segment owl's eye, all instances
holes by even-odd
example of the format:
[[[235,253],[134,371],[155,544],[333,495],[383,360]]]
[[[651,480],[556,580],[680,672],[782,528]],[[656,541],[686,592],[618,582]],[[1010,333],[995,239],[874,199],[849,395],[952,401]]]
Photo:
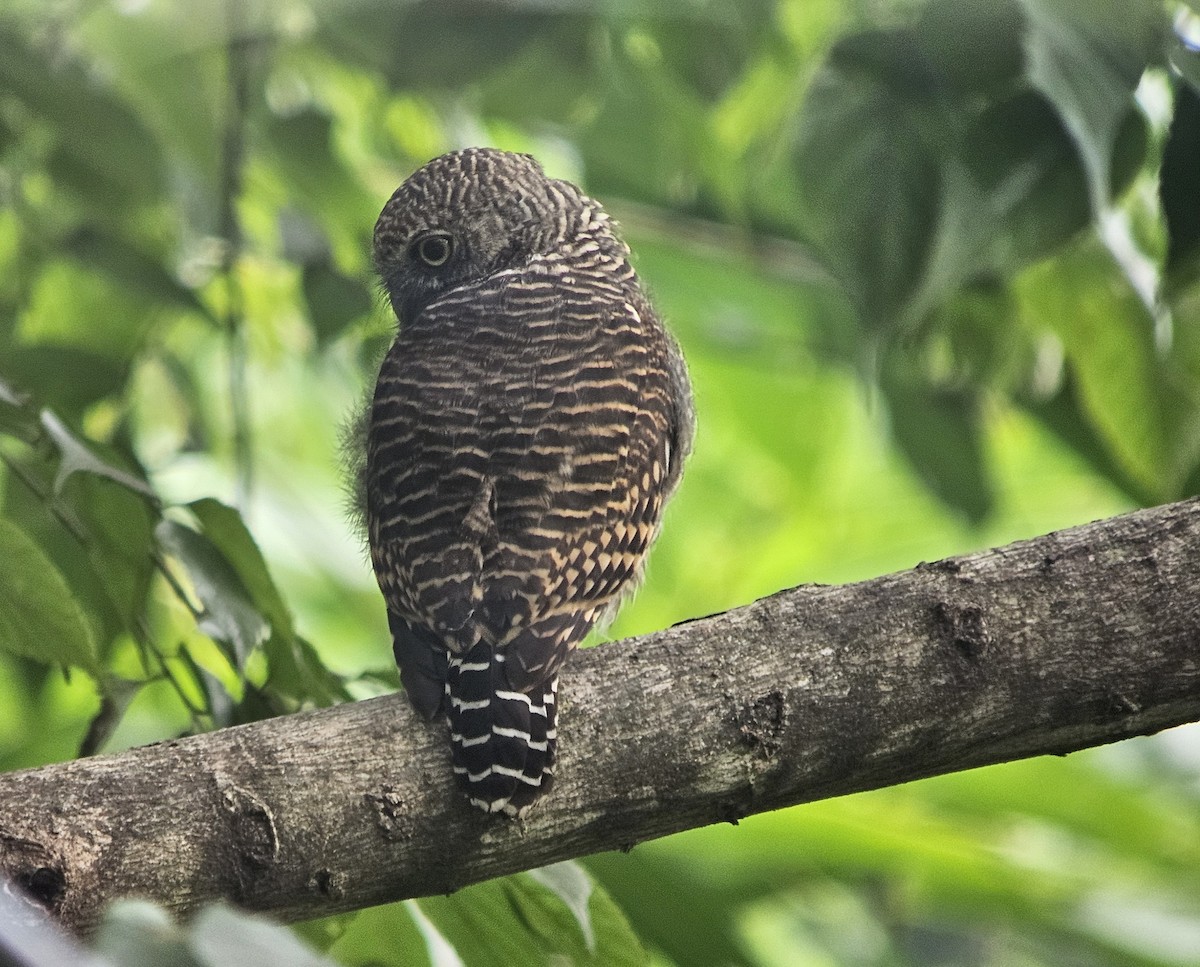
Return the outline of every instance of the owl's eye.
[[[418,239],[413,246],[412,251],[419,260],[428,266],[436,268],[445,264],[449,259],[453,251],[453,239],[449,234],[438,232],[432,232]]]

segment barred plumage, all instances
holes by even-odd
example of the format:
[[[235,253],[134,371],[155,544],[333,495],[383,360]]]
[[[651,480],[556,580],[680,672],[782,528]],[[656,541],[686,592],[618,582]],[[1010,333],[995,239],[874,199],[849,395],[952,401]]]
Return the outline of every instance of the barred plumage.
[[[436,158],[411,176],[387,202],[375,229],[375,261],[401,326],[382,365],[371,410],[365,483],[372,561],[387,604],[397,663],[409,698],[425,717],[448,716],[455,772],[472,803],[487,811],[521,815],[549,788],[553,774],[558,670],[570,651],[636,581],[692,442],[691,396],[682,357],[645,298],[622,243],[603,209],[569,183],[547,178],[534,158],[490,149],[469,149]]]

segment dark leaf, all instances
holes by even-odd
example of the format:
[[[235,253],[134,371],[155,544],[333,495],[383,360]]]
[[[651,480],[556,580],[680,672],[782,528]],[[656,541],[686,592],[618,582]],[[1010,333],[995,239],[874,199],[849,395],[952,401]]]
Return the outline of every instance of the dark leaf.
[[[129,373],[129,362],[70,345],[35,344],[7,347],[0,361],[0,372],[4,373],[14,391],[19,388],[33,394],[39,401],[72,422],[78,422],[87,408],[96,402],[119,393],[124,389]]]
[[[289,636],[293,634],[292,617],[269,573],[265,559],[237,510],[212,498],[203,498],[187,505],[201,525],[201,530],[235,572],[258,612],[269,621],[276,631]]]
[[[337,337],[356,321],[371,312],[373,304],[369,288],[361,281],[344,275],[328,264],[312,263],[304,266],[302,280],[304,294],[308,307],[310,320],[320,342],[325,343]]]
[[[1074,144],[1063,123],[1046,99],[1035,92],[1025,91],[990,105],[974,123],[965,139],[964,158],[970,172],[991,201],[996,218],[990,248],[990,264],[1004,273],[1045,257],[1090,223],[1091,213],[1087,191],[1087,179]]]
[[[130,705],[137,696],[145,682],[139,681],[130,681],[111,675],[106,675],[100,680],[101,694],[101,705],[90,722],[78,750],[78,757],[90,756],[98,753],[104,744],[111,736]]]
[[[294,706],[310,703],[323,706],[349,701],[353,698],[340,676],[327,668],[313,645],[303,637],[274,634],[264,646],[270,669],[268,684],[271,690],[290,699]]]
[[[269,686],[298,704],[307,701],[325,705],[351,698],[341,679],[324,666],[312,645],[295,634],[291,613],[271,577],[264,558],[238,511],[211,498],[205,498],[187,505],[199,521],[203,532],[234,570],[254,607],[270,624],[271,633],[264,645],[270,668]]]
[[[937,156],[926,142],[925,130],[937,109],[930,101],[932,82],[929,67],[908,35],[878,33],[841,45],[812,82],[804,108],[794,162],[803,192],[802,207],[806,232],[824,249],[830,264],[855,303],[866,326],[886,330],[895,327],[918,286],[935,237],[943,178]]]
[[[1151,58],[1162,41],[1163,18],[1161,5],[1153,0],[1023,0],[1027,21],[1025,41],[1027,74],[1034,87],[1043,93],[1055,107],[1080,150],[1088,179],[1092,204],[1097,213],[1105,207],[1112,190],[1112,157],[1120,131],[1133,107],[1132,94]]]
[[[883,389],[888,405],[895,441],[929,489],[949,506],[961,512],[974,524],[982,522],[993,509],[995,498],[983,451],[983,439],[978,400],[969,392],[942,391],[885,379]]]
[[[176,521],[164,518],[156,527],[155,534],[164,551],[178,560],[184,567],[203,608],[199,624],[200,630],[224,647],[227,655],[240,671],[251,651],[265,642],[270,635],[270,625],[259,610],[235,568],[216,545],[207,537]]]
[[[1200,91],[1185,84],[1175,84],[1175,109],[1165,146],[1159,181],[1160,197],[1168,231],[1167,272],[1193,278],[1200,277]]]
[[[1024,18],[1019,0],[990,0],[986,3],[957,0],[932,0],[922,5],[914,30],[917,44],[941,80],[962,94],[995,94],[1009,87],[1020,74],[1024,55],[1022,44]]]
[[[151,303],[161,306],[172,305],[208,316],[208,312],[193,291],[178,281],[161,261],[141,251],[123,239],[93,226],[77,230],[63,242],[63,250],[79,261],[105,273],[127,293],[138,293]]]

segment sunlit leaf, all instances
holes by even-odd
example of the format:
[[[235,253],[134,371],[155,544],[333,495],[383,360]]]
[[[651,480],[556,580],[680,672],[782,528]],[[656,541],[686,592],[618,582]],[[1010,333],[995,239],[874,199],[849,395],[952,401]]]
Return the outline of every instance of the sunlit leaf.
[[[34,542],[12,522],[0,518],[0,625],[0,649],[45,663],[79,666],[93,673],[97,672],[96,649],[92,628],[61,573]]]
[[[0,378],[0,401],[12,407],[18,407],[24,405],[25,399],[17,390],[4,380]]]
[[[68,964],[74,967],[125,967],[86,950],[80,942],[49,917],[33,914],[27,900],[18,896],[13,887],[6,882],[0,894],[0,950],[3,954],[5,964],[14,967],[61,967]]]
[[[184,931],[174,924],[166,911],[150,902],[142,900],[122,900],[114,904],[106,913],[95,940],[98,951],[122,967],[202,967],[201,963],[190,954]]]
[[[1169,498],[1191,465],[1191,449],[1177,452],[1171,442],[1172,424],[1189,422],[1186,412],[1176,415],[1171,410],[1177,406],[1187,407],[1186,398],[1172,392],[1172,374],[1166,369],[1154,342],[1154,322],[1151,314],[1103,248],[1096,241],[1076,247],[1058,259],[1028,270],[1020,279],[1017,289],[1026,323],[1034,330],[1049,330],[1061,338],[1083,411],[1118,463],[1145,491]]]

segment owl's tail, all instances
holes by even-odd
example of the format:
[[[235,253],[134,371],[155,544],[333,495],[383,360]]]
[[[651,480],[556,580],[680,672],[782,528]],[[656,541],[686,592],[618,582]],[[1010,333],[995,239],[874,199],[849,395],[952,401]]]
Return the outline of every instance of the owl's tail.
[[[513,690],[506,675],[503,655],[494,655],[491,645],[483,641],[465,655],[450,657],[446,691],[454,771],[472,804],[488,813],[501,812],[520,818],[552,785],[556,743],[556,713],[557,675],[526,693]]]

